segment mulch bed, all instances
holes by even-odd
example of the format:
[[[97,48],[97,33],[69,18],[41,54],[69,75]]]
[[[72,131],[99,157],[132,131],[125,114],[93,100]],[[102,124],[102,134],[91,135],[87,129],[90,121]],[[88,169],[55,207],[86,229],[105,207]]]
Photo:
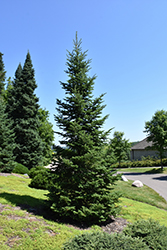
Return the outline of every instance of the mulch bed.
[[[124,227],[126,227],[126,225],[130,222],[127,222],[127,220],[117,217],[119,218],[113,218],[113,220],[111,222],[104,226],[102,226],[103,231],[110,234],[111,233],[119,233],[123,231]]]

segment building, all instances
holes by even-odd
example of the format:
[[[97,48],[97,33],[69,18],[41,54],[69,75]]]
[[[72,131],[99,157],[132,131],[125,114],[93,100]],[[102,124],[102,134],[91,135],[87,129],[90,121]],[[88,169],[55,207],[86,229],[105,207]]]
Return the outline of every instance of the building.
[[[144,157],[150,156],[153,157],[158,157],[158,152],[154,150],[149,149],[147,148],[153,145],[153,142],[147,142],[147,138],[144,139],[133,146],[131,148],[131,160],[141,160],[143,156]]]

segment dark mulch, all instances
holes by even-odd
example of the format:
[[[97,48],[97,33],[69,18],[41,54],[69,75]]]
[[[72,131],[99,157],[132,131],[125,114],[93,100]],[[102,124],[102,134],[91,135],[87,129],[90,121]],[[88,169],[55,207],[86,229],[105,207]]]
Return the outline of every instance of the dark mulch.
[[[110,233],[114,233],[114,232],[118,233],[122,232],[122,231],[126,225],[130,222],[127,222],[127,220],[117,217],[119,218],[112,218],[112,221],[106,225],[104,226],[102,226],[103,231],[110,234]]]

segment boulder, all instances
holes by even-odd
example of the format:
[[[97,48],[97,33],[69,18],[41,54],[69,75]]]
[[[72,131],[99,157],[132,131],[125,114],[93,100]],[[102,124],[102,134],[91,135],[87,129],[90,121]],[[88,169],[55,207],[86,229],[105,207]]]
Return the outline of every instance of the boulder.
[[[122,174],[121,179],[124,181],[128,181],[126,177],[123,175]]]
[[[137,180],[135,180],[132,184],[132,186],[139,187],[143,187],[143,183],[141,181]]]

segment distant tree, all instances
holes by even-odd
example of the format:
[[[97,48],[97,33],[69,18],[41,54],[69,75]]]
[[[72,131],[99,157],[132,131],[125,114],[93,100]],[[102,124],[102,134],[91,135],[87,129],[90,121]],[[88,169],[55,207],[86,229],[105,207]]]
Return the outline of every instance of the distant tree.
[[[17,109],[18,107],[16,105],[18,100],[17,99],[17,93],[22,70],[22,67],[20,63],[17,68],[15,73],[15,77],[13,81],[12,82],[10,78],[9,80],[6,91],[5,95],[5,99],[7,104],[6,105],[6,113],[8,113],[8,117],[12,120],[13,124],[13,128],[14,127],[18,124],[16,122],[18,117],[18,113]]]
[[[5,103],[1,95],[0,97],[0,172],[10,172],[13,170],[14,166],[14,162],[15,158],[13,152],[15,147],[14,138],[14,133],[11,127],[11,119],[10,121],[7,117],[7,115],[5,112]]]
[[[150,121],[147,121],[145,124],[145,128],[144,133],[145,131],[148,135],[147,136],[147,140],[148,142],[152,141],[153,145],[148,148],[158,151],[159,156],[161,161],[161,167],[163,171],[163,165],[162,160],[165,156],[164,154],[167,150],[167,111],[161,110],[156,112],[155,113]]]
[[[5,85],[6,73],[3,61],[3,55],[0,51],[0,96],[2,96],[2,93],[3,95]]]
[[[15,134],[15,138],[16,146],[14,153],[16,157],[16,161],[24,165],[29,169],[43,163],[42,162],[43,143],[39,135],[39,126],[40,124],[38,114],[39,105],[38,103],[38,99],[34,93],[37,86],[35,80],[35,76],[33,67],[31,59],[29,52],[28,51],[26,58],[23,68],[19,65],[17,69],[15,74],[15,78],[13,83],[13,87],[10,92],[11,98],[9,98],[7,106],[7,111],[9,116],[13,121],[13,126]]]
[[[11,91],[13,87],[13,83],[11,79],[11,78],[10,76],[7,80],[6,90],[5,88],[4,93],[4,98],[6,103],[9,101],[7,100],[11,98]]]
[[[90,69],[90,60],[86,60],[87,51],[82,53],[81,42],[77,37],[74,41],[74,47],[72,53],[68,52],[67,63],[67,68],[66,72],[69,78],[66,84],[61,82],[62,87],[65,91],[65,97],[63,101],[57,99],[57,113],[55,116],[55,120],[61,131],[55,132],[61,136],[60,145],[56,147],[55,163],[56,167],[54,170],[55,177],[54,184],[50,190],[49,197],[52,204],[52,209],[59,215],[72,218],[81,222],[85,221],[90,223],[106,221],[112,215],[116,216],[120,208],[115,204],[118,202],[119,194],[113,191],[113,185],[118,178],[111,166],[113,162],[113,157],[103,148],[110,131],[105,132],[101,129],[108,116],[101,117],[105,105],[102,105],[103,101],[103,93],[100,97],[93,99],[93,87],[96,76],[91,77],[87,76]]]
[[[43,162],[44,166],[45,166],[51,163],[52,157],[53,157],[52,152],[53,152],[51,148],[53,146],[54,136],[53,126],[49,121],[49,111],[45,110],[46,109],[39,108],[38,113],[39,120],[40,122],[39,131],[39,135],[42,140],[43,144]]]
[[[115,131],[113,137],[110,142],[110,146],[112,147],[115,157],[116,156],[118,163],[119,161],[119,167],[121,162],[123,160],[127,160],[128,158],[129,153],[130,153],[131,144],[128,139],[123,139],[124,133],[122,132]]]

